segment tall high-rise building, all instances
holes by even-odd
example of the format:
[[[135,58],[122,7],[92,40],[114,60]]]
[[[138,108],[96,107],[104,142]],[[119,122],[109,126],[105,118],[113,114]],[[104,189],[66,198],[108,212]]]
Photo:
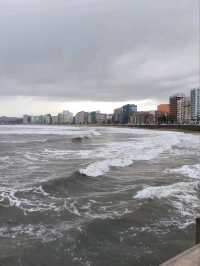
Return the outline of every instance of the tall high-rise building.
[[[191,104],[192,120],[195,121],[200,121],[200,88],[195,88],[197,89],[192,89],[191,92]]]
[[[185,95],[181,93],[177,93],[179,94],[176,94],[170,97],[169,103],[170,105],[169,111],[171,112],[169,114],[170,120],[172,123],[176,123],[180,121],[182,115],[181,112],[182,108],[180,102],[181,104],[180,100],[185,98]]]
[[[191,101],[190,97],[186,97],[184,100],[184,117],[183,121],[186,125],[187,124],[191,123]]]
[[[184,112],[185,98],[187,97],[181,97],[181,98],[177,100],[177,123],[182,124],[184,121]]]

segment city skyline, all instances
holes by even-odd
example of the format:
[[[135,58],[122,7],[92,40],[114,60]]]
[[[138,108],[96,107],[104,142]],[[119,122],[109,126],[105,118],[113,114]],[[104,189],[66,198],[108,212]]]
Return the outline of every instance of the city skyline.
[[[23,114],[23,117],[14,117],[0,116],[0,124],[44,124],[48,125],[67,124],[79,124],[77,125],[86,124],[133,124],[137,125],[162,124],[199,124],[200,120],[200,88],[193,88],[186,94],[180,92],[169,96],[168,103],[160,102],[154,110],[140,110],[135,102],[129,103],[119,106],[113,110],[109,113],[103,112],[102,113],[100,109],[96,108],[92,110],[79,109],[75,114],[66,109],[61,112],[54,114],[43,110],[43,113],[37,114]]]
[[[186,92],[190,88],[199,87],[199,40],[198,1],[178,0],[171,2],[141,0],[141,1],[126,0],[122,2],[118,0],[107,1],[103,0],[79,0],[74,3],[70,1],[46,1],[30,0],[0,1],[0,35],[1,39],[0,48],[0,115],[21,115],[25,113],[41,113],[43,109],[55,114],[60,109],[71,109],[74,113],[81,109],[93,110],[97,108],[104,112],[109,112],[117,106],[134,101],[141,109],[154,109],[158,102],[166,102],[168,96],[178,91]]]

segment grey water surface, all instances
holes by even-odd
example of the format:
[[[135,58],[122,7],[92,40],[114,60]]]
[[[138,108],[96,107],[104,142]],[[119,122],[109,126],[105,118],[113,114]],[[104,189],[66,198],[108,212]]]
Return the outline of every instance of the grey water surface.
[[[0,126],[0,266],[7,266],[118,266],[134,266],[157,265],[193,244],[194,234],[194,217],[200,215],[200,135],[178,132],[156,131],[138,129],[103,127],[41,126]]]

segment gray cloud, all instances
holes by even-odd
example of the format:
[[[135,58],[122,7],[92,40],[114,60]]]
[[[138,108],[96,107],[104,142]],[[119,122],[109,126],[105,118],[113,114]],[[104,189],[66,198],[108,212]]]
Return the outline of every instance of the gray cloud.
[[[0,0],[0,96],[28,96],[47,97],[54,99],[108,101],[125,101],[130,99],[141,100],[146,98],[151,99],[164,99],[176,91],[187,91],[198,84],[198,32],[199,28],[198,19],[198,0],[173,0],[169,1],[159,0],[73,0],[32,0],[28,1],[24,0]]]

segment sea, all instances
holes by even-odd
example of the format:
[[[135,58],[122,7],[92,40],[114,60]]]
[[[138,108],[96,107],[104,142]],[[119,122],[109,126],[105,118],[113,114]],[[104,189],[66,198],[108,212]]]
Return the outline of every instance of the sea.
[[[196,134],[171,131],[162,131],[116,127],[56,126],[22,125],[1,125],[0,130],[0,266],[156,266],[193,245],[194,239],[195,217],[200,216],[200,134]]]

